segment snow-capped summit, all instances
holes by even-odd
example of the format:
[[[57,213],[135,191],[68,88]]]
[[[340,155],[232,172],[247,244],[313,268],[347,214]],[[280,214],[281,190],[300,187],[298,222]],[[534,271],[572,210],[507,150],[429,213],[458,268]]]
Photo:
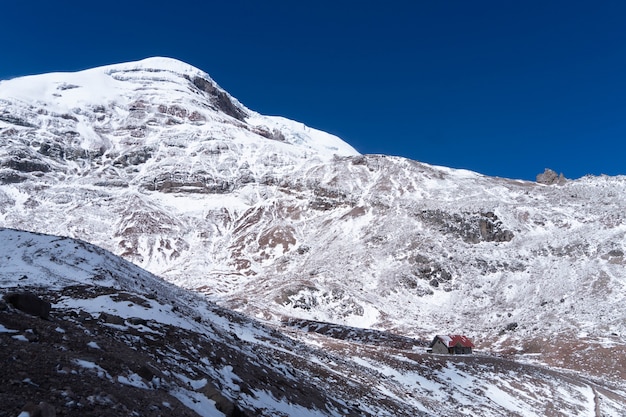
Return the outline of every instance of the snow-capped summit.
[[[246,155],[257,153],[261,147],[269,152],[289,153],[299,159],[313,157],[327,159],[335,155],[353,155],[357,153],[353,148],[335,136],[278,117],[264,116],[249,110],[216,84],[205,72],[175,59],[157,57],[134,62],[104,66],[73,73],[55,73],[23,77],[0,82],[0,102],[4,106],[0,115],[0,126],[17,125],[23,120],[40,129],[40,134],[51,138],[72,136],[72,142],[82,149],[93,150],[112,147],[124,153],[124,142],[158,147],[163,137],[187,137],[188,141],[204,141],[219,131]],[[112,133],[116,140],[107,137]]]
[[[141,70],[150,72],[153,71],[167,71],[178,74],[192,76],[202,76],[212,82],[207,73],[189,64],[174,58],[166,57],[150,57],[137,61],[110,65],[101,67],[95,69],[103,69],[108,72],[122,71],[139,71]]]
[[[203,77],[210,85],[215,85],[208,75],[185,63],[170,58],[150,58],[141,61],[104,66],[77,72],[62,72],[22,77],[0,82],[0,97],[4,99],[12,99],[28,103],[36,103],[54,111],[72,111],[82,106],[101,105],[111,102],[121,106],[134,100],[138,91],[144,90],[146,95],[151,88],[154,94],[163,95],[183,92],[181,87],[194,77]],[[239,105],[243,112],[243,106]]]
[[[190,65],[172,58],[154,57],[138,61],[125,63],[107,65],[76,72],[60,72],[20,77],[9,80],[0,81],[2,87],[3,96],[8,93],[7,88],[12,87],[12,93],[16,96],[31,99],[44,99],[48,92],[41,89],[48,86],[54,90],[59,86],[61,91],[65,89],[80,88],[86,89],[93,93],[97,93],[99,88],[103,86],[97,82],[107,79],[115,79],[112,75],[122,73],[143,73],[137,79],[144,76],[148,73],[168,73],[178,76],[201,76],[213,82],[206,73]],[[114,99],[120,92],[108,88],[104,88],[100,91]],[[88,101],[97,102],[99,97],[95,96]],[[126,90],[121,83],[117,85],[122,90]],[[154,77],[154,79],[160,78],[165,81],[164,77]]]

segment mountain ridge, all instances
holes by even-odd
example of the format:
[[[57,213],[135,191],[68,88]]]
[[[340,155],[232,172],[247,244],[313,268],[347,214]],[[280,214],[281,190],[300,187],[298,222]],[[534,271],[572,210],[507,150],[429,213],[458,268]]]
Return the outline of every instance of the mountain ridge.
[[[218,86],[206,75],[207,85],[168,71],[146,71],[158,61],[147,61],[138,68],[122,63],[113,100],[86,104],[59,106],[90,86],[68,78],[41,77],[46,94],[19,100],[7,93],[9,82],[0,83],[0,141],[0,225],[72,237],[95,243],[182,287],[198,291],[219,304],[276,324],[296,319],[383,330],[424,340],[438,333],[468,333],[479,348],[613,380],[625,379],[623,356],[612,353],[626,349],[625,306],[626,177],[585,177],[552,185],[499,178],[382,155],[362,155],[336,137],[281,118],[257,115],[227,95],[232,105],[246,114],[242,121],[221,109]]]

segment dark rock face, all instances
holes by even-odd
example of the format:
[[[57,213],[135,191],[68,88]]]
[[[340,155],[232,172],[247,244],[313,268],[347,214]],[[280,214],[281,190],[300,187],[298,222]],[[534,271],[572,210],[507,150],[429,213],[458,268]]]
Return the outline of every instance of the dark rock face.
[[[22,172],[46,172],[50,171],[50,167],[44,162],[32,159],[22,159],[14,158],[8,160],[3,163],[3,165],[14,170]]]
[[[518,327],[518,323],[516,322],[512,322],[507,325],[505,330],[508,331],[515,331],[517,328]]]
[[[105,313],[104,312],[100,314],[99,319],[100,320],[106,323],[117,325],[123,325],[125,321],[124,320],[124,319],[119,316],[113,314]]]
[[[283,133],[276,129],[274,129],[270,131],[262,127],[253,127],[251,130],[255,133],[268,139],[284,142],[286,140],[284,135],[283,134]]]
[[[340,190],[332,187],[328,187],[317,185],[313,187],[313,191],[315,198],[311,200],[309,207],[315,210],[326,211],[330,210],[353,203],[353,201],[350,201],[347,194]]]
[[[185,192],[190,193],[217,194],[225,194],[231,192],[235,188],[235,184],[227,178],[220,178],[211,176],[211,174],[205,172],[189,173],[191,174],[175,172],[173,173],[163,173],[158,175],[150,182],[143,184],[143,188],[153,191],[159,191],[165,193]]]
[[[209,399],[214,401],[217,409],[221,412],[227,417],[244,417],[247,415],[241,411],[234,403],[227,398],[218,390],[211,384],[209,383],[199,391],[202,393]]]
[[[21,175],[17,174],[15,171],[11,170],[4,170],[0,171],[0,183],[5,184],[13,184],[22,182],[27,180],[28,177]]]
[[[56,417],[56,413],[55,408],[51,405],[45,402],[41,402],[37,405],[29,401],[22,410],[22,413],[27,413],[31,417]]]
[[[442,233],[459,237],[465,242],[475,244],[481,242],[508,242],[512,240],[515,234],[512,231],[504,229],[503,224],[493,212],[479,213],[451,213],[440,210],[425,210],[417,215],[426,223],[431,225]]]
[[[10,149],[6,159],[0,161],[0,165],[2,166],[16,171],[28,173],[33,172],[49,172],[51,168],[34,153],[30,151],[21,149]]]
[[[47,320],[51,309],[51,304],[48,302],[43,300],[34,294],[29,292],[24,292],[20,293],[12,293],[5,296],[5,300],[10,304],[17,309],[27,313]]]
[[[452,274],[439,264],[418,253],[413,259],[412,262],[415,266],[412,272],[415,277],[428,281],[431,286],[437,288],[440,284],[448,282],[452,280]]]
[[[226,93],[218,89],[209,81],[200,77],[194,77],[192,81],[193,85],[202,91],[211,95],[214,103],[218,109],[230,116],[241,121],[243,121],[246,115],[241,109],[234,105]]]
[[[134,151],[121,155],[113,161],[113,166],[125,167],[143,164],[147,161],[152,157],[152,149],[148,148],[138,150]]]
[[[483,213],[481,219],[479,219],[479,228],[481,240],[486,241],[506,242],[511,241],[514,236],[510,230],[503,230],[501,227],[502,224],[494,213],[489,212],[487,213]]]
[[[63,147],[59,144],[54,142],[50,143],[45,142],[40,145],[38,152],[43,155],[53,158],[59,159],[63,159],[65,155],[65,151]]]
[[[36,126],[21,118],[13,116],[13,115],[5,113],[1,114],[0,115],[0,121],[3,121],[17,126],[26,127],[32,128]]]

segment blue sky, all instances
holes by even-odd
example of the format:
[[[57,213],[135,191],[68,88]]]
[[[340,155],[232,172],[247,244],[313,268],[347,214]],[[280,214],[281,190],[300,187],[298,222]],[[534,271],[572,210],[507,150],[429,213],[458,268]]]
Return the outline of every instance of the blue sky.
[[[71,71],[154,56],[166,56],[183,60],[209,73],[218,83],[248,107],[264,114],[281,115],[338,135],[362,152],[398,155],[428,163],[466,169],[500,177],[532,179],[547,166],[573,179],[588,174],[626,175],[626,1],[393,1],[223,1],[38,1],[4,0],[0,10],[0,79],[53,71]]]

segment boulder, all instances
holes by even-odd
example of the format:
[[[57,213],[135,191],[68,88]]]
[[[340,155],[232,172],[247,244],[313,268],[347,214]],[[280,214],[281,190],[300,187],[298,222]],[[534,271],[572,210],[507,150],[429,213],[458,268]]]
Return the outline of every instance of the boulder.
[[[247,415],[239,409],[234,403],[223,395],[219,390],[215,388],[212,384],[208,383],[207,385],[200,389],[200,392],[209,399],[215,402],[215,407],[227,417],[244,417]]]
[[[505,329],[507,331],[515,331],[517,329],[518,325],[518,323],[516,322],[512,322],[508,324],[507,325]]]
[[[30,292],[20,292],[18,293],[13,293],[7,294],[4,298],[7,302],[17,309],[29,314],[40,317],[47,320],[51,309],[51,305],[48,301],[43,300],[36,295]]]
[[[541,184],[550,185],[561,185],[565,183],[566,179],[562,173],[558,174],[554,171],[550,169],[546,168],[543,173],[536,175],[536,182]]]
[[[27,415],[30,417],[56,417],[55,407],[45,402],[41,402],[37,405],[29,401],[23,408],[19,416]]]
[[[107,323],[117,325],[125,325],[125,320],[121,317],[113,314],[102,312],[99,317],[99,320],[104,322]]]

